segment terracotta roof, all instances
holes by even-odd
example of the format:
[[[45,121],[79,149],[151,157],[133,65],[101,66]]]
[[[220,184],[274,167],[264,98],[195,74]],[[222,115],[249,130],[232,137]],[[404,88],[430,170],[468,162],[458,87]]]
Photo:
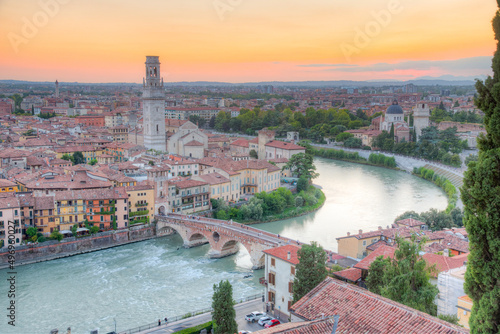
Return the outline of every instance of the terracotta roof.
[[[267,146],[281,149],[290,150],[305,150],[305,148],[301,146],[291,143],[281,141],[273,140],[264,145]]]
[[[426,225],[426,223],[422,222],[412,218],[408,218],[402,220],[396,221],[396,224],[399,224],[411,227],[421,226],[422,225]]]
[[[249,146],[249,141],[245,139],[239,139],[230,143],[231,146],[238,146],[248,148]]]
[[[16,187],[17,185],[16,183],[6,179],[0,179],[0,187]]]
[[[339,271],[332,273],[336,276],[340,278],[346,279],[352,282],[357,282],[362,276],[362,270],[357,268],[351,268],[340,271]]]
[[[389,257],[392,258],[396,249],[393,247],[382,245],[375,250],[355,265],[354,266],[355,268],[368,270],[371,264],[378,256],[382,256],[385,258]]]
[[[317,319],[323,316],[339,315],[337,333],[430,333],[437,334],[470,333],[467,329],[449,323],[386,298],[380,296],[367,290],[345,282],[328,277],[291,307],[291,313],[305,320]]]
[[[185,144],[183,145],[185,146],[203,146],[203,143],[200,142],[195,140],[193,140]]]
[[[176,187],[182,189],[194,187],[199,186],[208,185],[208,183],[207,182],[190,179],[186,180],[183,180],[175,182],[172,182]],[[170,181],[174,180],[175,179],[171,179]]]
[[[300,247],[296,245],[284,245],[286,246],[282,246],[269,249],[263,251],[264,253],[269,255],[275,257],[292,264],[296,265],[300,262],[297,256],[297,251],[302,247]],[[289,261],[288,257],[287,259],[288,254],[289,251],[291,256]]]
[[[230,182],[231,181],[227,178],[218,173],[208,173],[210,174],[199,175],[199,177],[211,185],[226,183]]]
[[[253,333],[266,334],[282,333],[293,334],[318,334],[322,333],[329,334],[331,333],[334,325],[334,321],[333,317],[328,317],[324,319],[320,319],[312,321],[296,322],[283,323],[277,326],[266,329],[259,330]]]
[[[471,298],[467,295],[463,295],[465,296],[458,297],[458,299],[463,300],[467,302],[471,303],[473,302]]]
[[[461,267],[467,261],[468,253],[456,256],[450,257],[431,253],[427,253],[422,256],[425,259],[429,266],[436,265],[436,271],[437,269],[436,277],[438,273]]]

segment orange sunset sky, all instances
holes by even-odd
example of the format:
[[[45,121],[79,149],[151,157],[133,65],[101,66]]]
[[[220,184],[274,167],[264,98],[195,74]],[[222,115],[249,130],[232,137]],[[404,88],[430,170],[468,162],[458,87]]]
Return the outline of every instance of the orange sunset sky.
[[[270,81],[412,79],[417,77],[450,75],[472,77],[490,74],[491,55],[496,47],[490,22],[496,10],[496,1],[490,0],[196,0],[0,0],[0,79],[40,81],[95,82],[142,82],[145,55],[158,55],[162,64],[162,75],[166,81],[210,81],[241,82]]]

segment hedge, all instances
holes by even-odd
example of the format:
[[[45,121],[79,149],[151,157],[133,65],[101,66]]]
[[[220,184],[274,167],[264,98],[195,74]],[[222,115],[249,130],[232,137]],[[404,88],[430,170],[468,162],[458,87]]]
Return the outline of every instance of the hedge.
[[[204,329],[206,329],[209,334],[211,330],[213,325],[212,326],[212,321],[209,321],[209,322],[193,327],[184,329],[180,331],[176,332],[173,333],[176,334],[198,334]]]
[[[427,169],[423,167],[414,168],[413,173],[418,176],[432,182],[442,189],[446,194],[448,198],[448,205],[446,209],[446,213],[449,213],[452,209],[456,207],[456,205],[458,198],[458,193],[456,188],[449,180],[444,177],[437,174],[431,169]]]

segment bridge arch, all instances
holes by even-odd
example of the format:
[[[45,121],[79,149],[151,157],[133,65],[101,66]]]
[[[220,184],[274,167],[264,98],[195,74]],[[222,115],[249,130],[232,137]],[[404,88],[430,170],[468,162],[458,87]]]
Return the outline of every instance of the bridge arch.
[[[191,247],[195,247],[201,245],[206,244],[210,242],[208,238],[202,233],[198,232],[194,232],[188,237],[187,244],[185,240],[184,245],[184,247],[190,248]]]

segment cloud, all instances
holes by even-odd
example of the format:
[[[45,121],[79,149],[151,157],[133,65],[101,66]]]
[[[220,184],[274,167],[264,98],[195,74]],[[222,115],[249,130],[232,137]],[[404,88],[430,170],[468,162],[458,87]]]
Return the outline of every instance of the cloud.
[[[333,64],[328,68],[322,71],[358,72],[385,72],[397,70],[418,70],[422,71],[429,70],[440,70],[446,72],[451,72],[472,70],[479,71],[491,71],[491,63],[492,57],[488,56],[482,56],[480,57],[474,57],[451,60],[446,60],[432,61],[428,60],[414,61],[405,61],[391,64],[387,63],[378,63],[370,65],[349,67],[345,66],[340,66]]]
[[[300,65],[296,65],[299,67],[356,67],[359,65],[351,64],[304,64]]]

